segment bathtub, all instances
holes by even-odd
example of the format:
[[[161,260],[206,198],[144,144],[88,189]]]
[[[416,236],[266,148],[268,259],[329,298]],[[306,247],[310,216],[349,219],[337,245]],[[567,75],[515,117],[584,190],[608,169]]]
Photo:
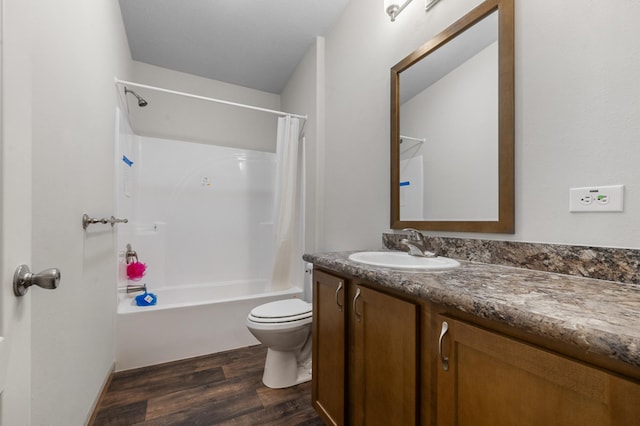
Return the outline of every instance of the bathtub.
[[[245,323],[246,318],[252,308],[264,303],[294,297],[303,298],[303,289],[295,287],[279,291],[271,291],[269,282],[265,280],[253,280],[159,288],[148,290],[158,296],[158,303],[154,306],[139,307],[135,305],[134,295],[120,295],[116,320],[116,371],[120,371],[212,353],[243,347],[259,343],[247,329]]]

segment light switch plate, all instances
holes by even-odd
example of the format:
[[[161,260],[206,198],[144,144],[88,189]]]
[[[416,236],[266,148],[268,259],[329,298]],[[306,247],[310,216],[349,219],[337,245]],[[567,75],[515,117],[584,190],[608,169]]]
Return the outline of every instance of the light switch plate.
[[[570,188],[570,195],[569,212],[623,212],[624,185],[613,185],[611,186],[600,186],[577,188]]]

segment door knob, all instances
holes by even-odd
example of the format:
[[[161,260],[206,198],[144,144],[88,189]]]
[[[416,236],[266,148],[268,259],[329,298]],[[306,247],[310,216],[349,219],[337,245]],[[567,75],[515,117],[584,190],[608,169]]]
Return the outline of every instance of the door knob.
[[[59,284],[61,275],[59,270],[56,268],[47,269],[36,274],[32,274],[28,266],[26,265],[20,265],[15,272],[13,283],[14,294],[19,297],[24,296],[27,292],[30,286],[35,285],[47,289],[56,289]]]

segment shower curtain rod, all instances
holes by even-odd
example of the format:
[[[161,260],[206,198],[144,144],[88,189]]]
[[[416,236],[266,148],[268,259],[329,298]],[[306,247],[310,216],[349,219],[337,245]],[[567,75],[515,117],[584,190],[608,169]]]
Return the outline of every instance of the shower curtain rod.
[[[142,84],[123,80],[119,80],[116,76],[115,81],[116,85],[120,84],[149,89],[171,94],[217,103],[228,105],[259,111],[270,113],[282,116],[288,116],[302,119],[306,121],[309,117],[306,115],[300,115],[269,109],[234,102],[191,94],[189,93],[176,91],[159,87]]]
[[[407,136],[400,135],[400,143],[402,143],[402,140],[409,140],[418,142],[423,143],[426,141],[426,138],[418,138]]]

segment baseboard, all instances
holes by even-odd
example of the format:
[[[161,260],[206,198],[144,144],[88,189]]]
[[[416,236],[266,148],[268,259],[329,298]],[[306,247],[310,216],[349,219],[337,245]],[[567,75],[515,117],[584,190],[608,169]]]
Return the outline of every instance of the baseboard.
[[[115,370],[115,361],[111,366],[103,382],[102,388],[100,393],[94,402],[92,406],[90,411],[90,415],[86,423],[87,426],[91,426],[94,424],[95,420],[98,410],[97,410],[101,403],[111,383]]]

